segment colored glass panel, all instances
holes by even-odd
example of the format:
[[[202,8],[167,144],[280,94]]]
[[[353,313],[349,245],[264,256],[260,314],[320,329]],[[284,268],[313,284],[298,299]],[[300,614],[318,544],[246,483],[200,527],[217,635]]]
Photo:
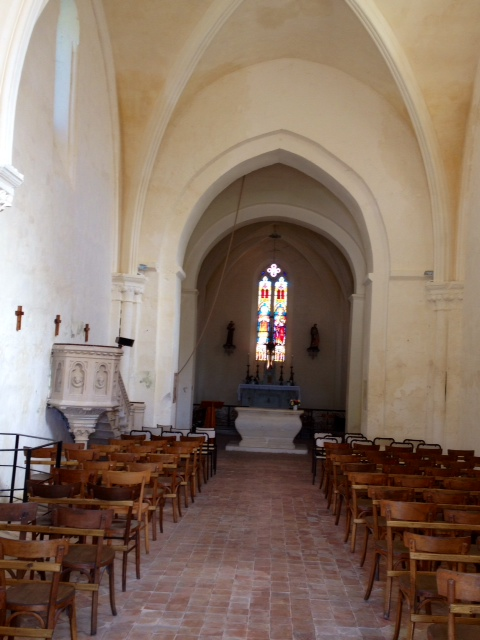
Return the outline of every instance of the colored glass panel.
[[[285,361],[286,330],[287,320],[287,301],[288,283],[283,276],[274,280],[273,284],[266,275],[259,281],[258,292],[256,360],[267,361],[267,344],[272,337],[275,344],[275,351],[274,360],[280,362]],[[282,271],[277,268],[274,272],[271,267],[277,267],[277,265],[272,265],[267,271],[276,275]]]

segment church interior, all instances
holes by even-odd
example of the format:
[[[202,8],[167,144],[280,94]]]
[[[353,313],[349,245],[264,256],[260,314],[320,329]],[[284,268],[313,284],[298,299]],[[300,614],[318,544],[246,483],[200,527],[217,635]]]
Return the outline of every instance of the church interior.
[[[480,153],[480,0],[0,0],[0,271],[4,289],[0,310],[1,468],[17,433],[29,444],[56,441],[93,450],[96,442],[143,429],[188,432],[202,415],[222,420],[237,409],[244,429],[241,442],[219,442],[218,474],[211,473],[194,497],[194,473],[165,507],[165,530],[149,539],[148,514],[139,499],[137,525],[142,537],[142,577],[130,555],[125,590],[120,592],[121,557],[117,554],[117,617],[113,617],[106,578],[100,590],[97,638],[165,640],[391,640],[395,620],[384,615],[386,579],[374,582],[376,554],[359,563],[359,546],[352,550],[345,498],[335,518],[306,455],[272,455],[259,446],[251,410],[277,412],[269,449],[281,448],[278,431],[311,417],[311,434],[333,415],[335,426],[368,439],[418,440],[480,456]],[[77,595],[79,639],[89,633],[93,598]],[[67,616],[60,616],[55,638],[72,638]],[[0,589],[0,611],[4,613],[5,591]],[[428,637],[420,624],[416,640]],[[237,450],[250,441],[251,454]],[[290,453],[299,453],[289,434]]]
[[[96,426],[66,417],[52,399],[56,391],[51,355],[67,346],[115,348],[119,336],[131,341],[114,360],[129,400],[143,407],[137,422],[149,429],[161,424],[189,429],[196,405],[208,400],[235,406],[239,386],[258,364],[264,380],[266,362],[256,360],[258,283],[267,268],[276,263],[289,281],[284,360],[274,364],[273,380],[296,378],[303,408],[335,410],[345,416],[345,429],[372,437],[419,438],[446,446],[479,447],[480,290],[479,214],[479,82],[480,2],[445,0],[167,0],[4,0],[0,5],[0,169],[2,282],[1,335],[2,432],[86,441]],[[229,322],[234,322],[233,349],[224,348]],[[318,327],[318,351],[309,351],[312,326]],[[107,369],[96,371],[97,396],[107,377]],[[70,392],[75,393],[75,367],[69,360]],[[115,424],[114,410],[106,421]]]

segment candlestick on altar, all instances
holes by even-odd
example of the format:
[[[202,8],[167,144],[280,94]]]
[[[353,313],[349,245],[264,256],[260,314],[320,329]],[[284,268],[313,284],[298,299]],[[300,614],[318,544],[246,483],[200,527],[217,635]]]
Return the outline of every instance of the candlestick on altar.
[[[247,366],[245,382],[246,384],[250,383],[250,376],[249,369],[249,365],[247,362]]]
[[[291,386],[294,386],[294,377],[293,366],[290,367],[291,372],[290,373],[290,377],[289,381]]]

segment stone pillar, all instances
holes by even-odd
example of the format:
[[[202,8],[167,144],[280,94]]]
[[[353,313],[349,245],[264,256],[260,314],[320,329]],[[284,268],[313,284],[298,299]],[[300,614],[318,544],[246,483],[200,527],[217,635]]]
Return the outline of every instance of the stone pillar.
[[[179,352],[179,370],[176,382],[176,418],[175,423],[177,428],[190,428],[192,421],[193,393],[195,369],[196,325],[197,313],[197,306],[198,290],[194,289],[182,290],[181,307],[181,326]]]
[[[140,309],[146,282],[145,276],[141,275],[114,274],[113,279],[112,304],[119,314],[118,320],[119,332],[122,337],[135,340],[139,323]],[[128,394],[131,395],[131,380],[133,376],[133,361],[132,348],[128,347],[123,347],[124,356],[121,362],[121,373]],[[114,319],[112,319],[113,326],[115,326]]]
[[[354,294],[350,296],[350,334],[349,357],[347,388],[347,401],[346,405],[347,431],[359,431],[361,426],[362,416],[362,394],[363,360],[364,324],[364,315],[365,295]]]
[[[450,342],[457,343],[449,333],[459,331],[459,322],[453,321],[456,317],[455,310],[461,309],[463,298],[463,284],[458,282],[442,283],[429,282],[426,286],[427,299],[433,306],[435,313],[433,365],[432,367],[430,383],[431,391],[427,417],[427,437],[428,441],[446,446],[448,438],[446,419],[447,411],[448,387],[453,386],[454,380],[448,381],[449,372],[451,368],[450,363],[459,357],[458,353],[452,353],[449,349]]]

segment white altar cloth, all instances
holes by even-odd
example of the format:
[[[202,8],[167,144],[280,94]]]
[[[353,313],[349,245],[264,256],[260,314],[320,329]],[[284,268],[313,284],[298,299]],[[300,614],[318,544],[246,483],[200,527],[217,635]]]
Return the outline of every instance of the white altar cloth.
[[[243,451],[277,453],[307,454],[307,447],[303,445],[295,445],[293,440],[302,428],[301,418],[303,411],[258,408],[252,407],[235,407],[238,414],[235,423],[236,428],[243,439],[238,443],[227,444],[226,449],[230,451]]]

